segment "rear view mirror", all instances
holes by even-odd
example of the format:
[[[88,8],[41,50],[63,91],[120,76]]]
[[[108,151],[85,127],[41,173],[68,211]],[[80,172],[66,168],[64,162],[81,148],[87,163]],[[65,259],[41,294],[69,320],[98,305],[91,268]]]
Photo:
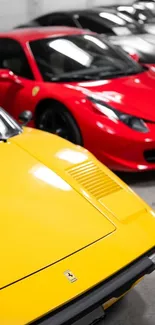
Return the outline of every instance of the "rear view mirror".
[[[9,82],[14,83],[22,87],[23,87],[23,84],[19,77],[17,76],[11,71],[7,69],[0,69],[0,81],[9,81],[7,82],[11,81]]]
[[[33,116],[31,111],[25,110],[27,111],[23,111],[19,116],[19,120],[24,127],[26,125],[32,120]]]
[[[136,53],[129,53],[129,55],[132,59],[138,63],[140,60],[140,58],[138,54]]]

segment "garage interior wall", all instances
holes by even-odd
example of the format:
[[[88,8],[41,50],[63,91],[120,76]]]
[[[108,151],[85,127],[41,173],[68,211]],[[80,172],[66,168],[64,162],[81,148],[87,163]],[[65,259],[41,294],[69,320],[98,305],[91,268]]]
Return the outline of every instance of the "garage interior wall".
[[[97,5],[126,4],[133,3],[133,0],[61,0],[63,1],[48,0],[0,0],[0,30],[7,30],[19,24],[25,23],[26,21],[44,13],[59,10],[63,10],[79,8],[86,8]]]
[[[8,29],[15,25],[19,22],[24,21],[27,19],[27,1],[25,0],[0,0],[0,30],[3,30]]]

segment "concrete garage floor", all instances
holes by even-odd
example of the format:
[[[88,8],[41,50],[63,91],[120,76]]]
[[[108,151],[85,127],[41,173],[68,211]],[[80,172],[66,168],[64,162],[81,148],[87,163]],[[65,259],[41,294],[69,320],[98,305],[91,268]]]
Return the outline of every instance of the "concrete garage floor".
[[[110,309],[107,314],[105,321],[100,324],[105,325],[155,325],[155,272],[150,276],[148,276],[139,284],[131,291],[122,300],[112,307]],[[155,209],[155,171],[154,173],[134,174],[129,174],[119,175],[124,181],[130,185],[132,189],[140,195],[151,206]]]
[[[155,272],[150,276],[146,276],[144,280],[128,293],[123,299],[118,302],[108,310],[105,320],[99,323],[98,325],[155,325]],[[119,177],[123,179],[127,183],[131,186],[132,189],[136,192],[145,200],[155,209],[155,171],[154,173],[136,174],[119,174]],[[87,325],[82,323],[79,325]]]

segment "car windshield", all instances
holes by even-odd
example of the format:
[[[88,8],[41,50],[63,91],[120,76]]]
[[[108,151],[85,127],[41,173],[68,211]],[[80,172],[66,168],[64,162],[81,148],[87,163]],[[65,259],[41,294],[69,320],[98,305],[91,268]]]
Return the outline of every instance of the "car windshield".
[[[121,36],[123,35],[138,34],[140,33],[140,29],[133,19],[124,13],[118,12],[102,11],[97,14],[99,19],[101,23],[105,24],[107,21],[107,23],[116,35]]]
[[[145,8],[150,10],[154,12],[155,12],[155,2],[154,1],[150,1],[148,0],[146,1],[140,1],[136,3],[136,4],[140,6],[144,6]]]
[[[135,4],[134,6],[119,6],[118,9],[119,12],[123,12],[126,13],[132,17],[136,20],[139,20],[145,23],[150,21],[150,22],[155,20],[155,16],[153,11],[148,9],[143,6]]]
[[[122,75],[135,74],[144,71],[144,68],[130,58],[130,57],[120,50],[111,45],[100,37],[88,34],[65,36],[57,38],[50,38],[38,40],[30,42],[30,47],[35,59],[44,81],[50,81],[85,80],[102,79],[116,77]]]
[[[0,141],[7,140],[7,139],[19,134],[20,133],[22,132],[22,129],[16,121],[8,114],[1,108],[0,109]]]

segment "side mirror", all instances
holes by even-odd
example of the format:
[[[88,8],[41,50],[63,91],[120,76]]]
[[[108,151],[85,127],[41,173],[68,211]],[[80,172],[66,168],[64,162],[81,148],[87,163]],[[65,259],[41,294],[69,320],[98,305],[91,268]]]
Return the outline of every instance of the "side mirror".
[[[23,84],[19,77],[17,76],[11,71],[7,69],[0,69],[0,81],[8,81],[12,83],[14,83],[20,86],[21,87],[23,87]]]
[[[129,55],[134,61],[138,63],[140,60],[140,58],[138,54],[136,53],[129,53]]]
[[[122,44],[122,49],[129,55],[131,59],[138,63],[140,61],[140,57],[138,53],[135,51],[137,50],[135,50],[130,47],[123,45]]]
[[[27,111],[23,111],[19,116],[19,121],[21,122],[22,126],[25,126],[26,125],[32,120],[33,116],[31,111],[25,110]]]

